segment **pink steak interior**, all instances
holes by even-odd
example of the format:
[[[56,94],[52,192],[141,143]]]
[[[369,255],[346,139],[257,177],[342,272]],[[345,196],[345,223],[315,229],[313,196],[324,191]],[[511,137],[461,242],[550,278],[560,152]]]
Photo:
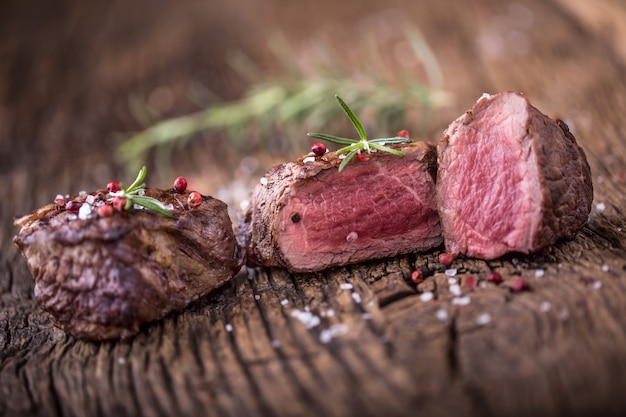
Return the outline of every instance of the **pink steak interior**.
[[[434,184],[423,163],[408,161],[409,155],[404,158],[398,157],[386,158],[384,164],[377,158],[364,162],[354,161],[341,174],[334,169],[329,169],[310,179],[299,183],[291,188],[289,199],[280,212],[276,230],[284,258],[289,264],[303,270],[321,265],[330,266],[358,262],[366,259],[379,258],[432,247],[440,243],[440,229],[434,199]]]
[[[447,246],[449,251],[487,259],[492,259],[512,251],[525,251],[531,247],[533,236],[539,224],[541,193],[538,177],[536,159],[526,128],[529,115],[526,100],[516,95],[508,95],[483,107],[479,106],[470,122],[453,124],[448,132],[450,137],[439,166],[440,212]]]

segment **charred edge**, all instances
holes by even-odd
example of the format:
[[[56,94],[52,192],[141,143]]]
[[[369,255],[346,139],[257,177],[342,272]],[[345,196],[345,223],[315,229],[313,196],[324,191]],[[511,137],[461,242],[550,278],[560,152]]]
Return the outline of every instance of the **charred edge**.
[[[450,377],[453,378],[458,374],[458,337],[457,322],[456,324],[457,317],[456,313],[452,315],[448,329],[449,342],[447,355],[449,368]]]

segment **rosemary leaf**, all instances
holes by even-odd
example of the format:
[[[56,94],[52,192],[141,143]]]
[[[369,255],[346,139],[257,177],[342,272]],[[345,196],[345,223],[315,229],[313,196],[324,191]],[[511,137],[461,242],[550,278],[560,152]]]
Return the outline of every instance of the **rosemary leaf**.
[[[325,140],[333,143],[350,145],[351,144],[359,142],[352,139],[351,139],[339,137],[332,135],[325,134],[321,133],[307,133],[307,136],[312,137],[318,139]]]
[[[359,149],[355,149],[348,153],[348,154],[341,163],[338,169],[338,172],[341,172],[354,157],[356,156]]]
[[[385,152],[398,156],[404,157],[405,155],[403,152],[396,150],[392,148],[375,143],[369,143],[369,144],[372,148]]]
[[[152,197],[135,195],[128,199],[133,203],[144,207],[166,216],[167,217],[172,218],[173,216],[169,210],[165,206],[162,202]]]
[[[359,119],[341,97],[335,94],[335,97],[351,121],[358,133],[361,140],[366,140],[366,134],[363,126]]]

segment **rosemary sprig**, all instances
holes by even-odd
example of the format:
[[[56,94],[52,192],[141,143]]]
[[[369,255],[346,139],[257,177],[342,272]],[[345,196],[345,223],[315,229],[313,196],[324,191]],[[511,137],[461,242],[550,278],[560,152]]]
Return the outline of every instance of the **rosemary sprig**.
[[[129,210],[134,204],[141,206],[154,211],[167,217],[172,218],[173,216],[161,201],[149,196],[142,195],[139,193],[147,187],[144,182],[147,172],[147,167],[144,165],[139,172],[136,179],[130,186],[126,187],[121,183],[119,191],[108,193],[114,198],[122,198],[126,199],[125,210]]]
[[[336,151],[336,155],[347,154],[341,163],[338,169],[340,173],[356,155],[360,155],[363,150],[370,154],[372,149],[389,153],[401,157],[406,155],[402,152],[383,145],[388,144],[407,143],[412,141],[408,138],[396,136],[391,138],[380,138],[369,140],[367,139],[365,130],[362,123],[356,115],[340,96],[335,95],[335,97],[354,126],[358,134],[360,139],[358,140],[320,133],[307,133],[307,136],[339,144],[348,145]]]

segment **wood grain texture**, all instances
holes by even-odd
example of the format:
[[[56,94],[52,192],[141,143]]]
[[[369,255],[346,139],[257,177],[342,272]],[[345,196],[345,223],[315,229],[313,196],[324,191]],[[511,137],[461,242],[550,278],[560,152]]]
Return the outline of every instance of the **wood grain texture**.
[[[121,171],[108,161],[112,143],[104,139],[109,131],[135,128],[126,108],[127,95],[135,89],[152,88],[170,73],[174,79],[200,68],[216,73],[215,86],[234,96],[240,91],[236,80],[226,73],[212,42],[197,40],[216,32],[200,24],[207,18],[219,29],[221,20],[210,16],[212,3],[161,1],[148,11],[143,29],[130,16],[141,16],[145,9],[120,2],[87,10],[69,1],[55,11],[63,25],[24,9],[3,4],[0,19],[5,19],[0,62],[0,218],[0,416],[198,416],[416,416],[555,416],[622,415],[626,414],[626,145],[626,61],[623,53],[626,7],[623,2],[604,0],[589,13],[584,2],[530,0],[514,3],[474,0],[461,7],[454,1],[369,3],[356,15],[345,5],[325,0],[302,8],[272,0],[263,8],[250,1],[227,7],[228,23],[245,22],[249,35],[232,30],[234,46],[249,47],[269,25],[283,28],[299,40],[318,33],[350,32],[344,21],[366,18],[392,6],[418,25],[434,49],[455,102],[440,116],[449,121],[470,107],[483,91],[521,90],[542,112],[566,121],[589,156],[596,196],[588,223],[573,241],[557,243],[549,252],[530,256],[512,255],[490,262],[459,257],[449,268],[438,262],[439,250],[310,274],[293,274],[280,268],[244,270],[229,284],[180,312],[147,327],[130,343],[88,343],[75,340],[53,326],[32,299],[33,279],[12,243],[12,218],[47,203],[58,192],[96,188]],[[531,291],[512,292],[512,284],[519,276],[529,280]],[[415,286],[409,277],[416,267],[425,271],[425,281]],[[491,271],[500,271],[505,281],[499,285],[486,281]],[[179,109],[185,110],[183,82],[171,81],[178,88]],[[76,38],[78,32],[89,33],[90,24],[101,29],[97,37]],[[157,44],[155,38],[167,38],[163,21],[172,26],[171,39]],[[479,281],[474,290],[465,285],[470,274]],[[20,38],[25,22],[37,29]],[[257,19],[240,17],[247,8]]]

